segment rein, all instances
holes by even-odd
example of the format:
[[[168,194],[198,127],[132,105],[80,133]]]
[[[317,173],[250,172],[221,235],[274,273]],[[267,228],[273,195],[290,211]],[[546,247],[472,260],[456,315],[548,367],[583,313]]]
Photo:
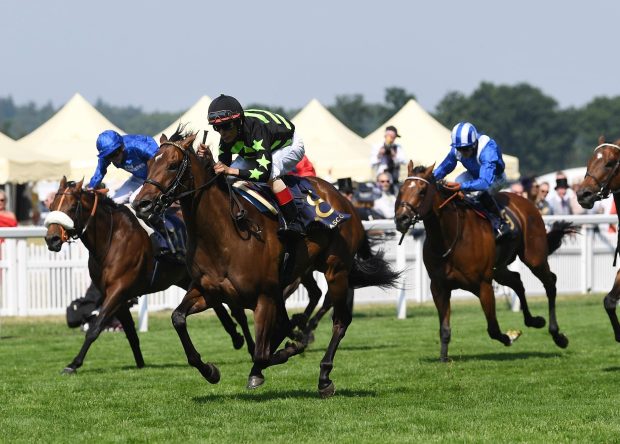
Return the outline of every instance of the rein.
[[[584,176],[592,178],[599,187],[599,189],[596,195],[598,199],[604,199],[608,197],[610,193],[615,193],[619,190],[612,191],[609,187],[609,182],[615,177],[618,172],[620,168],[620,157],[616,162],[614,167],[612,170],[603,181],[600,181],[587,170]],[[620,146],[614,144],[608,143],[602,143],[595,148],[593,152],[596,152],[599,148],[606,147],[611,147],[615,149],[620,152]]]
[[[460,213],[457,208],[456,215],[457,213],[457,227],[456,234],[449,248],[440,256],[445,259],[453,250],[457,243],[461,229]],[[419,213],[413,206],[407,202],[400,202],[400,206],[405,208],[411,211],[414,215],[409,225],[409,226],[414,225],[421,220]],[[458,192],[455,192],[449,197],[440,204],[439,207],[440,210],[454,199],[458,194]],[[409,176],[403,181],[405,182],[408,180],[417,180],[425,183],[431,186],[431,184],[428,180],[418,176]],[[402,243],[405,234],[403,232],[399,245]]]
[[[74,240],[82,237],[89,225],[97,210],[99,193],[107,193],[107,189],[94,190],[95,200],[88,218],[81,230],[76,227],[73,234],[70,234],[68,230],[60,223],[56,224],[60,227],[61,235],[61,242],[70,242],[70,238]],[[76,206],[76,216],[77,222],[81,220],[82,207],[81,196],[84,191],[80,189],[80,198]],[[60,210],[66,196],[74,194],[72,192],[56,193],[62,196],[56,211],[66,214]]]

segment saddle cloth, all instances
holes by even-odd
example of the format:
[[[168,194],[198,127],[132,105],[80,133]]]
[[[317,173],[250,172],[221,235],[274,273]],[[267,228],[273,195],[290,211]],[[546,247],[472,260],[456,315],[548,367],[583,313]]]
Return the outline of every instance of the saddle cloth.
[[[282,179],[292,192],[296,206],[299,212],[299,218],[306,228],[314,224],[331,230],[350,218],[349,214],[339,212],[317,195],[309,181],[303,177],[293,176],[282,176]],[[265,214],[281,218],[279,207],[270,187],[266,184],[246,181],[235,181],[232,186],[235,192],[253,205],[260,211]]]

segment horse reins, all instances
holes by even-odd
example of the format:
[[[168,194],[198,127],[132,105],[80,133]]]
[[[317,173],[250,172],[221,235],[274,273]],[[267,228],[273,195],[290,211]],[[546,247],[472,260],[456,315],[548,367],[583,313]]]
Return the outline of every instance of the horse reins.
[[[442,258],[446,258],[453,250],[457,242],[459,237],[460,227],[460,213],[457,207],[457,227],[456,234],[450,246],[446,252],[441,255]],[[411,211],[415,215],[412,219],[407,228],[410,226],[415,224],[420,221],[420,216],[413,206],[407,202],[400,202],[400,206],[405,208]],[[423,182],[429,185],[432,185],[428,180],[418,176],[409,176],[403,181],[405,182],[408,180],[418,180]],[[458,192],[455,192],[443,202],[439,205],[439,209],[441,209],[455,198],[458,194]],[[404,238],[406,231],[402,236],[399,245],[401,244]]]
[[[89,216],[81,231],[77,227],[74,230],[76,233],[70,235],[67,229],[66,230],[62,224],[56,224],[60,227],[61,235],[61,242],[69,242],[69,239],[76,239],[82,236],[88,227],[97,210],[99,194],[108,192],[107,188],[106,189],[94,190],[95,200]],[[78,200],[75,211],[77,220],[81,222],[81,211],[82,207],[81,200]],[[52,211],[59,211],[64,201],[65,196],[74,194],[71,192],[68,193],[65,192],[56,194],[62,196],[56,210]],[[84,192],[80,189],[80,195]],[[78,234],[77,231],[80,231]]]
[[[600,199],[605,199],[610,193],[614,193],[619,190],[613,191],[609,189],[609,183],[615,176],[617,174],[620,167],[620,157],[616,162],[612,170],[603,181],[600,181],[586,170],[585,177],[591,177],[600,188],[596,195]],[[614,144],[608,143],[604,143],[597,146],[594,150],[595,153],[599,148],[608,146],[614,148],[620,153],[620,146]]]

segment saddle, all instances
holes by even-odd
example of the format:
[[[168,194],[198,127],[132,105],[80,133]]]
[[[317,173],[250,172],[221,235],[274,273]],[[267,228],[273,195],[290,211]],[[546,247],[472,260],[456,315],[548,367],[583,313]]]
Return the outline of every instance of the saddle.
[[[339,212],[317,195],[311,183],[306,178],[295,176],[281,176],[282,179],[292,192],[299,215],[299,219],[307,231],[312,227],[320,227],[324,229],[333,229],[351,217],[349,214]],[[283,226],[283,217],[271,189],[267,184],[245,181],[235,181],[232,186],[232,190],[258,209],[262,213],[279,220]]]
[[[495,232],[497,225],[501,223],[500,218],[502,219],[505,224],[509,227],[510,231],[509,235],[512,239],[517,236],[521,230],[519,220],[509,207],[508,205],[505,205],[496,200],[500,214],[498,215],[490,210],[476,197],[468,196],[466,195],[462,202],[480,217],[489,221]]]

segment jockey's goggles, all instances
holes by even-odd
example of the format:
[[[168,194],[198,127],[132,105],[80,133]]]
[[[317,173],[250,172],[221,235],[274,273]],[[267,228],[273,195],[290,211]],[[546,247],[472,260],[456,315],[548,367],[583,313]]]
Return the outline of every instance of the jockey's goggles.
[[[241,118],[241,113],[228,110],[219,110],[221,111],[210,112],[208,115],[208,121],[211,125],[215,125],[225,121],[233,120]]]

